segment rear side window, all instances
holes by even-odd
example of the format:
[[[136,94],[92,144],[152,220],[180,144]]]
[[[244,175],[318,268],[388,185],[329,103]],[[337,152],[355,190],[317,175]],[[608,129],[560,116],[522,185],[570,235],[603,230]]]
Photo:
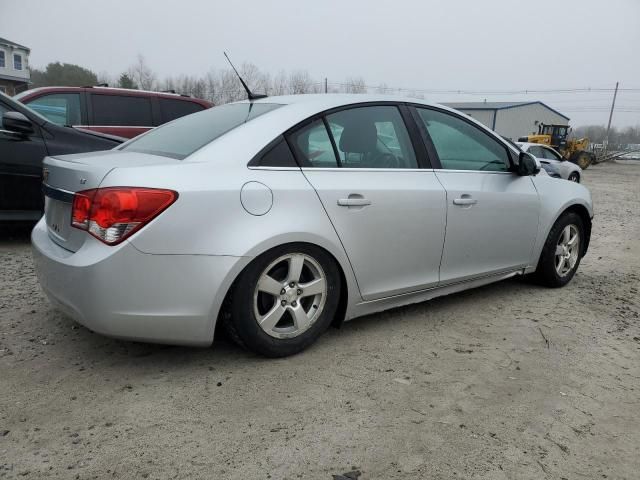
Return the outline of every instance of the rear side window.
[[[153,126],[151,104],[150,98],[142,97],[118,95],[104,95],[92,93],[91,96],[91,102],[93,114],[93,125],[100,126],[145,126],[149,127]]]
[[[322,119],[315,121],[291,134],[289,139],[297,157],[299,158],[302,166],[307,166],[319,168],[336,168],[338,165],[332,143],[324,123]]]
[[[163,98],[158,98],[160,108],[162,123],[165,123],[180,117],[203,110],[203,106],[194,102],[186,100]]]
[[[233,129],[281,106],[277,104],[265,103],[238,103],[224,105],[205,110],[201,112],[181,118],[157,128],[127,143],[121,149],[127,151],[134,151],[164,156],[181,160],[190,155],[197,150]]]
[[[368,106],[344,110],[326,116],[340,157],[341,166],[345,168],[418,168],[416,157],[411,142],[410,137],[397,107],[393,106]]]
[[[53,123],[60,125],[82,125],[80,97],[80,93],[55,93],[41,96],[27,103],[29,107],[46,118]]]
[[[283,137],[280,137],[275,140],[274,144],[265,149],[265,151],[254,158],[249,164],[249,166],[278,167],[297,167],[297,164],[288,145]]]

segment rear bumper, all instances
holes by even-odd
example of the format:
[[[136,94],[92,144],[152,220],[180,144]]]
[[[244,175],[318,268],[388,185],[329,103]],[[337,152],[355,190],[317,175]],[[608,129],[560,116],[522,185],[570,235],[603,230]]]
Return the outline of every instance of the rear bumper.
[[[112,247],[107,246],[89,236],[78,252],[71,252],[60,247],[50,239],[45,223],[41,219],[32,232],[33,253],[37,275],[43,290],[54,305],[78,322],[97,333],[129,340],[186,345],[207,346],[212,342],[217,314],[225,294],[235,275],[249,261],[242,257],[193,255],[154,255],[141,252],[128,242]]]

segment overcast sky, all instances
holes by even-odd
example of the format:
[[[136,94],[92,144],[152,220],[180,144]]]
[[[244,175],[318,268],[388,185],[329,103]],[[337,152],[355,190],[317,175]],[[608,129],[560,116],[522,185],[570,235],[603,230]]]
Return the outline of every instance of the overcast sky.
[[[158,76],[187,74],[200,75],[213,68],[227,68],[221,51],[228,50],[236,64],[248,61],[273,74],[283,70],[306,69],[315,78],[339,82],[350,76],[363,76],[367,85],[437,90],[469,90],[482,92],[473,96],[450,93],[427,93],[424,97],[431,101],[504,100],[542,100],[572,118],[572,125],[606,124],[612,93],[546,93],[498,95],[489,91],[594,88],[613,88],[617,80],[625,90],[618,95],[619,112],[614,115],[614,126],[640,125],[640,0],[449,0],[445,1],[407,0],[227,1],[183,0],[176,2],[141,0],[75,1],[0,0],[0,36],[32,48],[29,64],[40,68],[53,61],[74,63],[115,76],[128,68],[141,53]]]

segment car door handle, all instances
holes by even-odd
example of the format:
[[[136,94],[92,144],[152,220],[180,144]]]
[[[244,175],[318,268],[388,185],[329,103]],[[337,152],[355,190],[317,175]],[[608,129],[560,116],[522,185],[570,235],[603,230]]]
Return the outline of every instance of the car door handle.
[[[357,197],[346,198],[338,199],[337,204],[340,206],[352,207],[357,206],[361,206],[359,207],[371,205],[372,201],[365,198]]]
[[[467,206],[477,204],[477,200],[470,197],[464,197],[464,196],[461,198],[457,198],[453,200],[453,204],[456,205]]]

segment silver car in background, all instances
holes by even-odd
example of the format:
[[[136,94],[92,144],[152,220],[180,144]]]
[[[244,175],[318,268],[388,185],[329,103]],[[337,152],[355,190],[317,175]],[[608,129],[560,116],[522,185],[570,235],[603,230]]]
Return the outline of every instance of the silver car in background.
[[[176,120],[106,152],[45,158],[46,213],[31,234],[39,282],[53,303],[83,325],[105,335],[143,341],[204,346],[211,344],[219,320],[238,343],[265,356],[285,356],[304,350],[329,326],[363,315],[452,293],[519,275],[535,273],[541,283],[555,288],[569,283],[588,248],[593,214],[590,192],[584,187],[536,174],[539,169],[533,156],[519,151],[479,123],[451,109],[413,99],[362,95],[306,95],[265,98],[220,106]]]
[[[561,156],[559,152],[549,146],[534,143],[522,142],[515,142],[522,150],[531,154],[541,162],[552,166],[557,171],[561,178],[574,182],[580,183],[582,176],[582,169],[577,165]]]

